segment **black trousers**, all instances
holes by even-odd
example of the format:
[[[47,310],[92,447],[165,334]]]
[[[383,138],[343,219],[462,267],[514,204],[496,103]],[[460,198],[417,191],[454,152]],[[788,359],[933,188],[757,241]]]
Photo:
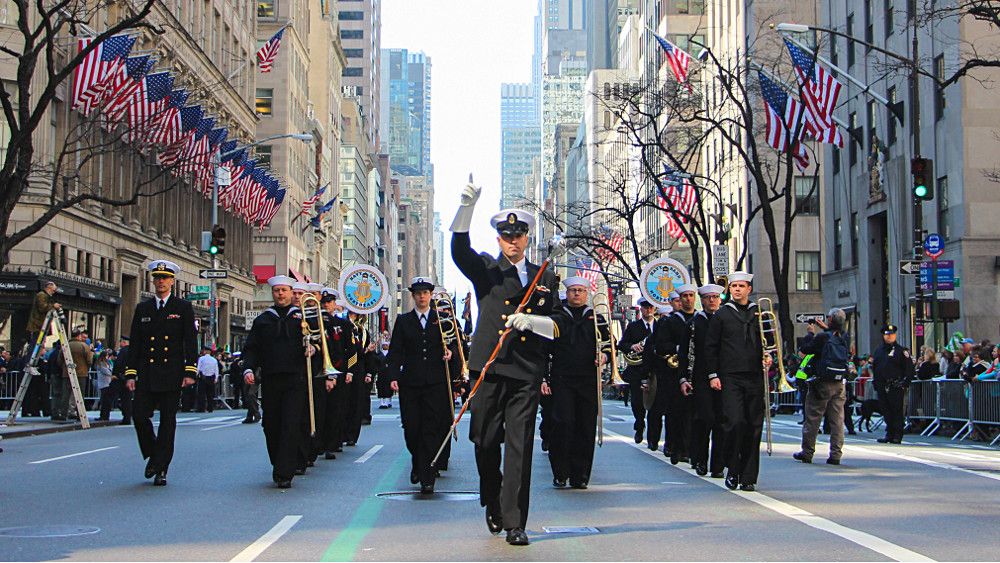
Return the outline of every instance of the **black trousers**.
[[[201,377],[198,383],[196,410],[200,411],[205,410],[212,413],[214,410],[216,395],[216,378],[212,377]]]
[[[526,527],[529,505],[532,457],[535,425],[540,393],[539,384],[534,381],[525,381],[488,373],[477,393],[471,400],[470,440],[474,443],[477,466],[480,478],[480,501],[482,506],[499,502],[504,528]],[[471,372],[470,379],[474,380],[479,377],[479,372]],[[501,444],[503,444],[503,468],[501,473]]]
[[[552,438],[551,432],[552,424],[552,414],[553,396],[540,395],[539,403],[540,411],[539,435],[542,441],[548,444]]]
[[[181,411],[185,412],[189,412],[194,409],[198,396],[198,385],[196,381],[196,384],[182,388],[180,401],[181,405]]]
[[[244,385],[242,390],[243,392],[243,400],[244,406],[247,410],[247,419],[255,419],[259,420],[261,417],[259,400],[258,399],[259,384],[257,383],[251,385]]]
[[[167,471],[173,455],[176,426],[176,416],[181,390],[161,391],[152,391],[143,385],[138,385],[134,394],[133,411],[133,421],[143,459],[151,459],[153,467],[157,470]],[[159,425],[156,431],[151,421],[155,409],[159,411]]]
[[[333,452],[341,448],[343,443],[348,409],[348,386],[341,378],[335,388],[326,397],[327,409],[322,432],[322,446],[325,452]]]
[[[667,410],[669,402],[666,379],[662,380],[658,380],[655,397],[650,409],[646,412],[646,420],[647,444],[650,449],[658,449],[660,443],[661,435],[665,433],[669,433],[669,421],[667,418]],[[663,436],[665,441],[667,436]]]
[[[311,461],[315,461],[316,458],[325,451],[323,447],[323,430],[325,423],[326,417],[330,414],[328,409],[327,398],[329,394],[326,390],[325,378],[314,378],[313,383],[313,410],[315,418],[315,431],[305,444],[306,446],[307,458]],[[307,434],[309,431],[309,415],[307,410],[304,419]]]
[[[561,479],[568,479],[573,483],[589,483],[594,456],[597,418],[596,381],[568,381],[558,378],[552,378],[552,436],[550,443],[549,459],[554,478]]]
[[[680,391],[678,382],[668,378],[667,391],[667,429],[664,450],[682,458],[689,457],[690,427],[691,410],[689,397],[685,397]]]
[[[241,402],[243,395],[243,388],[245,384],[241,375],[237,375],[231,382],[233,390],[233,401],[232,408],[238,411],[241,407]]]
[[[112,403],[117,402],[123,417],[123,422],[127,424],[131,422],[132,418],[133,404],[132,392],[128,390],[123,379],[117,378],[112,380],[109,387],[112,393]]]
[[[640,380],[633,380],[628,383],[629,387],[629,391],[631,398],[631,407],[634,419],[633,431],[643,432],[646,426],[646,410],[643,404],[642,384]]]
[[[50,412],[49,387],[45,380],[45,376],[40,374],[31,377],[25,398],[22,405],[22,417],[35,416],[49,416]],[[28,376],[22,374],[22,378]]]
[[[262,384],[263,429],[270,461],[273,467],[273,477],[278,480],[293,478],[295,469],[300,466],[302,442],[306,437],[303,422],[307,406],[306,383],[304,375],[274,374],[267,374]]]
[[[764,417],[764,383],[762,374],[751,374],[735,374],[725,377],[722,383],[722,401],[726,445],[728,452],[726,464],[730,471],[737,475],[741,484],[756,484],[759,472],[759,453]]]
[[[347,385],[347,416],[345,421],[344,434],[344,441],[357,443],[359,440],[363,418],[370,410],[370,398],[368,390],[368,385],[365,383],[363,374],[354,374],[351,384]]]
[[[905,418],[904,400],[905,394],[905,389],[895,386],[880,386],[877,390],[881,408],[886,425],[886,438],[893,440],[902,440]]]
[[[435,481],[436,471],[430,464],[450,428],[452,408],[449,399],[450,385],[443,382],[424,386],[401,386],[399,393],[399,404],[406,446],[411,455],[412,471],[419,479],[422,485],[433,485]]]
[[[725,443],[725,433],[723,429],[722,391],[712,390],[706,382],[704,385],[696,384],[692,401],[692,407],[690,453],[692,463],[702,463],[709,467],[711,472],[722,472],[726,466]]]

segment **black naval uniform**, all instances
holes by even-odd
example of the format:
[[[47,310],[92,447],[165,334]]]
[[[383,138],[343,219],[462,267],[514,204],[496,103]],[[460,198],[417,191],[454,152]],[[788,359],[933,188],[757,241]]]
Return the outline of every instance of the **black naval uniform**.
[[[472,401],[470,438],[474,445],[480,480],[480,503],[500,513],[504,529],[525,528],[529,507],[531,468],[535,422],[540,392],[540,383],[547,367],[548,340],[531,332],[513,331],[507,338]],[[488,360],[504,328],[508,316],[514,313],[539,269],[537,265],[526,262],[527,283],[522,285],[516,268],[505,258],[476,253],[471,247],[469,233],[454,232],[451,243],[452,255],[457,266],[473,284],[479,309],[479,314],[469,358],[470,379],[476,379]],[[549,316],[557,299],[555,274],[546,270],[523,313]],[[501,474],[501,443],[504,444],[503,469]]]
[[[589,481],[593,462],[597,420],[598,380],[596,360],[596,347],[597,343],[593,309],[588,306],[573,307],[565,305],[555,317],[560,337],[551,344],[552,358],[548,381],[552,391],[552,436],[550,443],[549,459],[554,479],[561,481],[569,480],[570,485],[579,488],[586,487]],[[599,315],[598,319],[602,326],[602,340],[610,342],[605,318]],[[606,354],[607,346],[603,346],[602,353]]]
[[[354,331],[353,335],[355,344],[356,362],[349,370],[353,373],[352,383],[346,385],[347,391],[347,409],[344,433],[344,442],[350,445],[354,445],[359,441],[363,419],[370,409],[370,383],[365,382],[366,375],[371,375],[371,370],[375,363],[374,358],[375,351],[366,351],[371,342],[370,333],[365,327],[351,323]]]
[[[638,436],[642,436],[645,429],[646,412],[642,398],[642,381],[645,377],[642,365],[628,365],[623,372],[623,378],[629,385],[632,412],[635,420],[633,428]],[[633,344],[643,343],[650,334],[655,320],[650,321],[648,325],[642,318],[628,323],[617,346],[618,350],[624,353],[631,353]]]
[[[150,467],[153,471],[166,472],[172,459],[176,426],[176,414],[181,393],[183,378],[197,376],[198,348],[193,308],[190,302],[171,295],[163,306],[158,308],[158,298],[149,299],[136,306],[130,332],[130,347],[124,377],[136,380],[132,417],[143,459],[150,459]],[[160,410],[159,431],[154,431],[152,420],[153,410]]]
[[[723,426],[726,437],[728,480],[744,485],[756,485],[759,471],[759,451],[764,418],[764,390],[763,353],[757,317],[758,313],[756,303],[752,302],[742,306],[730,300],[709,320],[706,346],[707,370],[709,379],[717,377],[721,379],[722,388]]]
[[[692,465],[701,473],[708,470],[714,475],[721,475],[724,470],[726,462],[724,444],[722,397],[722,392],[714,390],[710,386],[708,367],[709,362],[706,346],[709,321],[714,314],[699,310],[695,315],[681,344],[680,382],[689,382],[693,387],[691,424],[689,449]],[[694,362],[688,354],[691,345],[692,335],[694,343]],[[709,443],[711,439],[711,455],[709,458]]]
[[[673,464],[688,457],[687,447],[688,437],[688,398],[682,395],[679,388],[679,369],[668,367],[665,358],[677,354],[679,359],[686,351],[680,349],[687,330],[687,325],[695,314],[675,311],[659,319],[644,351],[644,364],[651,366],[650,375],[657,377],[657,391],[649,422],[649,443],[651,448],[655,449],[654,444],[659,440],[661,420],[666,417],[664,453],[669,454]]]
[[[884,440],[896,443],[902,442],[905,415],[904,404],[905,393],[913,377],[914,365],[908,351],[897,342],[892,344],[883,343],[872,354],[872,363],[873,383],[878,395],[886,423],[886,435]]]
[[[432,310],[425,311],[423,327],[418,312],[413,310],[398,317],[391,336],[386,374],[399,385],[399,402],[405,442],[412,460],[411,481],[417,480],[425,487],[433,487],[437,470],[430,465],[443,438],[447,435],[452,419],[452,382],[445,372],[445,351],[438,323],[438,314]]]
[[[324,323],[331,321],[325,325],[328,333],[328,342],[339,351],[336,357],[331,358],[334,366],[341,374],[338,378],[338,382],[332,391],[327,394],[325,401],[326,414],[320,434],[320,447],[329,459],[333,459],[336,452],[342,451],[348,410],[349,386],[346,382],[346,373],[354,373],[357,360],[357,352],[353,334],[355,329],[349,319],[334,314],[324,318]]]
[[[306,361],[301,324],[302,314],[299,308],[294,306],[272,306],[259,315],[254,321],[242,351],[243,369],[258,372],[261,383],[263,418],[262,424],[269,456],[273,468],[272,477],[275,482],[290,481],[302,464],[303,443],[307,436],[303,429],[307,421],[307,402]],[[313,354],[314,372],[323,367],[315,363],[320,359],[320,354]]]
[[[336,417],[339,413],[336,403],[334,390],[341,385],[345,376],[342,372],[338,375],[327,375],[322,371],[314,371],[313,398],[315,417],[315,434],[307,443],[307,460],[313,462],[326,452],[326,438],[325,431],[328,419]],[[335,324],[333,315],[325,311],[321,311],[324,327],[328,353],[331,363],[335,368],[342,360],[344,352],[341,344],[343,340],[333,338]],[[314,343],[321,365],[323,361],[321,343]],[[336,382],[333,390],[327,391],[326,384],[327,380]],[[317,321],[310,320],[312,330],[318,330]],[[308,412],[304,423],[308,426]]]

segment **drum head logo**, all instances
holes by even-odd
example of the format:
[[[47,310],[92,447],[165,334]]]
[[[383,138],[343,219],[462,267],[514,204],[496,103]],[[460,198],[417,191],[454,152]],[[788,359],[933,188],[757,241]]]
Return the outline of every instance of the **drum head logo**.
[[[382,273],[371,266],[365,265],[356,265],[345,270],[340,279],[339,289],[348,309],[355,313],[364,314],[372,313],[381,308],[388,295],[387,283]]]
[[[668,258],[660,258],[651,262],[644,268],[640,277],[640,289],[644,297],[652,303],[661,306],[670,304],[669,294],[679,286],[690,283],[690,277],[686,267],[676,260]]]

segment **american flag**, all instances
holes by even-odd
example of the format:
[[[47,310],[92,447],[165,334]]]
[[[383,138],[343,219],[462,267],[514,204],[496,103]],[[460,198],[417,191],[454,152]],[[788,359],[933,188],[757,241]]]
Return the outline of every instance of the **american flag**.
[[[658,202],[665,212],[666,216],[666,226],[667,234],[672,238],[686,241],[681,223],[688,224],[688,218],[693,215],[697,201],[697,191],[687,178],[681,180],[680,185],[676,185],[675,179],[671,177],[672,169],[665,167],[667,174],[666,181],[660,184]]]
[[[624,243],[624,236],[618,231],[612,229],[606,225],[599,228],[597,233],[604,246],[597,247],[594,251],[600,261],[604,263],[609,263],[615,260],[616,253],[620,253]]]
[[[600,275],[599,266],[593,259],[577,256],[575,259],[575,264],[577,268],[577,275],[589,281],[591,285],[591,290],[596,292],[598,285],[598,280]]]
[[[105,89],[121,63],[127,57],[135,42],[135,38],[124,35],[116,35],[106,39],[90,52],[74,70],[74,77],[72,93],[72,109],[79,109],[82,113],[89,114],[101,97]],[[93,40],[89,38],[78,39],[78,54],[90,46]]]
[[[317,190],[314,195],[308,198],[303,202],[302,209],[300,215],[307,215],[309,211],[321,197],[325,192],[327,184]]]
[[[140,91],[143,84],[143,79],[156,62],[148,55],[128,58],[124,66],[124,70],[120,70],[118,74],[124,74],[124,78],[116,77],[115,82],[108,90],[102,110],[109,123],[113,125],[118,123],[124,117],[130,106],[132,101]]]
[[[181,111],[189,96],[187,90],[179,89],[171,92],[162,105],[162,111],[151,113],[148,129],[145,139],[146,143],[168,146],[177,141],[180,137],[181,119]]]
[[[766,138],[768,145],[783,153],[788,150],[791,142],[793,150],[793,157],[799,170],[804,171],[809,165],[809,158],[804,147],[798,139],[791,140],[792,132],[797,132],[800,139],[803,131],[800,124],[803,108],[795,99],[789,96],[775,83],[765,76],[763,72],[759,72],[759,78],[766,111]]]
[[[691,85],[688,81],[688,68],[692,58],[684,51],[669,41],[655,34],[653,34],[657,41],[664,50],[667,62],[678,82],[685,84],[689,91],[691,90]]]
[[[840,82],[811,56],[786,38],[785,43],[790,53],[798,82],[802,91],[805,125],[806,131],[817,140],[843,147],[844,141],[833,121],[832,114],[837,105],[842,86]]]
[[[265,73],[270,72],[279,50],[282,36],[285,28],[282,28],[263,45],[258,51],[256,55],[258,60],[258,65],[260,72]]]
[[[333,207],[339,196],[334,196],[330,201],[323,205],[317,208],[317,212],[315,216],[310,220],[310,224],[315,228],[319,229],[320,227],[322,218],[324,214],[332,210]]]
[[[202,118],[194,130],[194,134],[190,137],[185,149],[180,158],[180,165],[174,170],[176,176],[185,173],[195,173],[197,180],[203,167],[207,167],[210,158],[209,147],[209,134],[215,123],[215,118],[207,117],[209,118]]]
[[[152,118],[161,112],[166,105],[166,97],[170,94],[170,90],[173,84],[173,77],[168,71],[152,74],[147,74],[140,82],[139,87],[127,105],[128,115],[128,130],[125,138],[130,141],[140,141],[146,138]]]

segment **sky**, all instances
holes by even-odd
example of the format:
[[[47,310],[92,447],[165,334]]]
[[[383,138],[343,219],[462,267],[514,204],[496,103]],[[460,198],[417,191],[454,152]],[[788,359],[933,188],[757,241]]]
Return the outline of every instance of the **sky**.
[[[500,88],[502,82],[530,82],[533,44],[533,22],[538,0],[382,0],[382,47],[422,51],[432,58],[431,125],[431,159],[435,168],[435,210],[441,213],[443,229],[447,231],[456,211],[461,190],[472,172],[476,184],[483,188],[473,221],[472,236],[473,247],[480,252],[497,253],[496,232],[489,227],[489,218],[499,210],[501,173],[500,166]],[[454,265],[450,255],[450,234],[445,232],[445,282],[449,290],[459,290],[459,300],[471,286]]]

